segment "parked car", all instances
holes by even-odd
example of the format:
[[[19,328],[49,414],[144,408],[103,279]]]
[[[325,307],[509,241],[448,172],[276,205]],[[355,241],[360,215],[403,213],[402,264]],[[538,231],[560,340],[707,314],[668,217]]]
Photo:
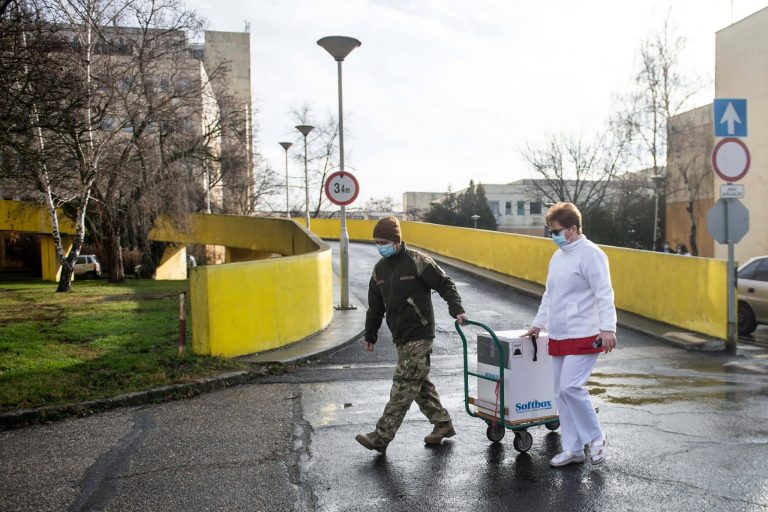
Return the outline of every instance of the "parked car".
[[[739,334],[744,335],[751,334],[756,328],[758,324],[768,324],[768,256],[759,256],[749,260],[738,269],[737,282],[739,296],[738,305],[738,326]]]
[[[101,266],[95,255],[79,255],[74,266],[74,273],[75,277],[83,277],[91,279],[95,279],[101,277]]]

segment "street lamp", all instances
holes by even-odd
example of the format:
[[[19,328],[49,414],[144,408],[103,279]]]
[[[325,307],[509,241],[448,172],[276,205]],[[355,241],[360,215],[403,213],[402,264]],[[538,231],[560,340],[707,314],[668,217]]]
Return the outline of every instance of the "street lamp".
[[[288,149],[294,144],[291,142],[280,142],[279,144],[284,148],[285,152],[285,168],[286,186],[285,184],[286,190],[286,215],[289,219],[291,217],[290,213],[289,202],[289,189],[288,166]]]
[[[314,126],[308,125],[297,125],[295,128],[302,133],[304,140],[304,151],[305,183],[305,223],[308,230],[310,229],[309,202],[308,180],[307,147],[307,136],[314,128]]]
[[[319,39],[317,43],[333,57],[337,63],[338,86],[339,126],[340,172],[344,172],[343,118],[342,83],[342,63],[350,52],[361,45],[360,41],[354,38],[342,36],[330,36]],[[349,303],[349,263],[348,259],[349,243],[349,238],[346,225],[346,207],[341,205],[340,263],[341,275],[341,302],[340,309],[354,309]]]
[[[477,220],[480,219],[480,216],[476,214],[473,214],[471,217],[471,218],[474,222],[474,228],[477,229]]]
[[[657,247],[657,237],[659,201],[659,187],[663,184],[665,177],[662,175],[652,175],[651,179],[654,185],[655,193],[655,201],[654,220],[653,237],[653,241],[652,250],[656,251]]]

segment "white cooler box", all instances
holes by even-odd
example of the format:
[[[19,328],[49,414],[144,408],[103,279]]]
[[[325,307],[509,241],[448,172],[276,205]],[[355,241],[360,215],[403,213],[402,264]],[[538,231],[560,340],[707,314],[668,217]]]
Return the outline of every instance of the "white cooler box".
[[[553,378],[553,367],[552,360],[547,351],[548,335],[543,332],[536,340],[537,350],[534,350],[534,343],[531,338],[520,338],[526,330],[514,330],[495,333],[504,350],[504,363],[505,403],[506,407],[505,418],[507,422],[513,424],[542,421],[548,418],[557,419]],[[489,333],[479,333],[477,344],[477,374],[499,379],[499,358],[496,344]],[[478,378],[478,396],[475,402],[479,412],[487,415],[500,417],[500,389],[498,400],[496,394],[496,382]]]

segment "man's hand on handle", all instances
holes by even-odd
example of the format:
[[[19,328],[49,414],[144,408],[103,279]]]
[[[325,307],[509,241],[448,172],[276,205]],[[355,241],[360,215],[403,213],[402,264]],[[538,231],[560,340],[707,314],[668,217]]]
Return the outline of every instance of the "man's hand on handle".
[[[368,341],[365,341],[364,344],[366,350],[373,353],[375,344]]]
[[[460,325],[464,325],[465,321],[469,320],[469,319],[466,314],[460,314],[456,316],[456,320],[459,324]]]

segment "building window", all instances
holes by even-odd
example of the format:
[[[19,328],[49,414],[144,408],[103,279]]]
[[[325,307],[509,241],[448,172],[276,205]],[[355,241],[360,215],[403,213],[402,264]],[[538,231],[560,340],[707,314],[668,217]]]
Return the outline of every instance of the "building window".
[[[114,117],[108,115],[104,115],[102,119],[101,118],[100,128],[104,130],[110,130],[114,129],[116,125],[116,121]]]
[[[542,210],[540,202],[530,202],[530,214],[533,215],[541,215]]]
[[[505,215],[512,215],[512,203],[511,201],[507,201],[505,204]]]
[[[496,218],[499,214],[499,202],[497,201],[489,201],[488,204],[491,211]]]
[[[518,201],[517,204],[517,215],[521,216],[525,215],[525,202],[523,201]]]

